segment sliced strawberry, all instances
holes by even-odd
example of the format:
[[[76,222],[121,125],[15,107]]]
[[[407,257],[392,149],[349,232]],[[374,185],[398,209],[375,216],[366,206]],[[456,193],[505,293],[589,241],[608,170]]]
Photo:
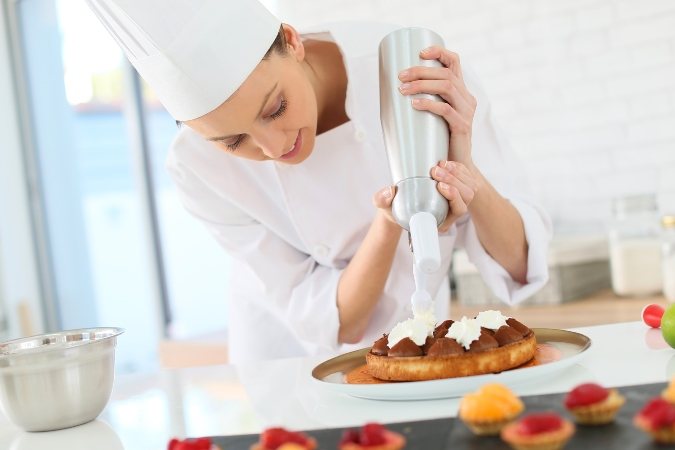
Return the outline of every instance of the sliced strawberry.
[[[384,426],[378,423],[367,423],[362,427],[360,437],[360,444],[364,446],[372,446],[384,444],[386,441],[384,434],[385,428]]]
[[[301,433],[288,431],[287,429],[276,427],[278,428],[269,428],[263,432],[260,438],[260,442],[263,447],[268,450],[275,450],[285,443],[293,443],[301,445],[307,445],[307,438]]]
[[[653,399],[645,405],[641,411],[637,414],[643,417],[650,423],[653,428],[657,429],[665,426],[669,426],[675,424],[675,407],[663,398],[658,397]]]
[[[517,432],[522,435],[534,435],[557,430],[561,428],[563,424],[562,419],[556,413],[550,412],[544,412],[542,413],[534,413],[525,417],[518,423]]]
[[[339,445],[343,445],[349,443],[359,444],[360,442],[360,435],[357,431],[353,429],[349,429],[344,431],[341,439],[339,443]]]
[[[180,440],[175,438],[170,440],[168,446],[168,450],[210,450],[212,446],[212,441],[208,438],[204,438],[190,439]]]
[[[586,383],[578,386],[568,393],[565,399],[565,406],[569,408],[573,408],[597,403],[606,399],[609,395],[609,390],[595,383]]]

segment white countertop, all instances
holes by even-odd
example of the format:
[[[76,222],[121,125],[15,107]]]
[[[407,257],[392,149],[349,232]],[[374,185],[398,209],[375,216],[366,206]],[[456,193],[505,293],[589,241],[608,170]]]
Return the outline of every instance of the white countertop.
[[[327,390],[311,380],[311,369],[325,358],[294,358],[264,362],[244,367],[226,365],[162,371],[149,375],[118,377],[109,404],[99,418],[91,423],[65,430],[41,433],[26,433],[16,428],[0,412],[0,449],[17,450],[122,450],[166,450],[169,438],[256,433],[266,427],[274,425],[295,429],[308,429],[359,426],[368,421],[395,422],[455,416],[459,399],[415,401],[379,401],[354,398]],[[640,321],[573,329],[592,338],[592,345],[582,362],[556,374],[513,389],[520,395],[565,392],[581,382],[596,381],[608,387],[663,382],[675,376],[675,350],[665,344],[659,330],[649,329]]]

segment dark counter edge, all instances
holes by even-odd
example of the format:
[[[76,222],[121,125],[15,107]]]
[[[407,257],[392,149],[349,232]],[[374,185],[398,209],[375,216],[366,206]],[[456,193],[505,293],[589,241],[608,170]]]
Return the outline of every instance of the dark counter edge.
[[[647,449],[661,449],[669,447],[652,443],[651,438],[633,425],[633,416],[652,398],[658,396],[667,385],[666,383],[653,383],[655,384],[636,385],[617,388],[626,398],[626,402],[613,423],[601,426],[578,426],[575,435],[565,448],[570,449],[603,449],[608,450]],[[479,437],[474,435],[458,418],[442,418],[408,422],[386,423],[387,428],[405,435],[407,442],[405,449],[436,450],[450,449],[455,450],[508,450],[509,446],[496,437]],[[524,414],[543,411],[554,411],[571,420],[571,416],[564,408],[563,402],[565,393],[521,397],[526,407]],[[220,436],[212,437],[213,442],[223,450],[249,450],[251,445],[259,440],[259,434]],[[354,427],[342,427],[304,431],[318,441],[318,448],[327,450],[336,449],[344,431]]]

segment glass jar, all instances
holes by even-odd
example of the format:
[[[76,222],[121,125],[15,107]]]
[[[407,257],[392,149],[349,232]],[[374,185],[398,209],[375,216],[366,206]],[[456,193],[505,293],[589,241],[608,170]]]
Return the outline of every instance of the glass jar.
[[[655,196],[651,194],[618,198],[613,203],[613,218],[609,234],[611,278],[614,292],[621,296],[645,296],[659,293],[662,289],[661,245],[658,208]]]
[[[662,265],[663,287],[663,293],[667,300],[671,302],[675,302],[675,215],[667,215],[662,217],[661,223],[663,231],[662,238]]]

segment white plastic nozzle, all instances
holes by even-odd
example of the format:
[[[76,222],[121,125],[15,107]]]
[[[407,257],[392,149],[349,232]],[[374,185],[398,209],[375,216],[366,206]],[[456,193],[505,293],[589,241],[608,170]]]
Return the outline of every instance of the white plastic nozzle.
[[[413,215],[410,220],[410,231],[415,264],[420,272],[426,274],[430,274],[435,272],[439,269],[441,261],[437,225],[437,221],[433,214],[426,212],[418,212]]]
[[[415,290],[411,298],[413,314],[416,317],[427,311],[433,310],[433,301],[427,289],[427,275],[419,270],[418,264],[413,264],[413,273],[415,284]]]

